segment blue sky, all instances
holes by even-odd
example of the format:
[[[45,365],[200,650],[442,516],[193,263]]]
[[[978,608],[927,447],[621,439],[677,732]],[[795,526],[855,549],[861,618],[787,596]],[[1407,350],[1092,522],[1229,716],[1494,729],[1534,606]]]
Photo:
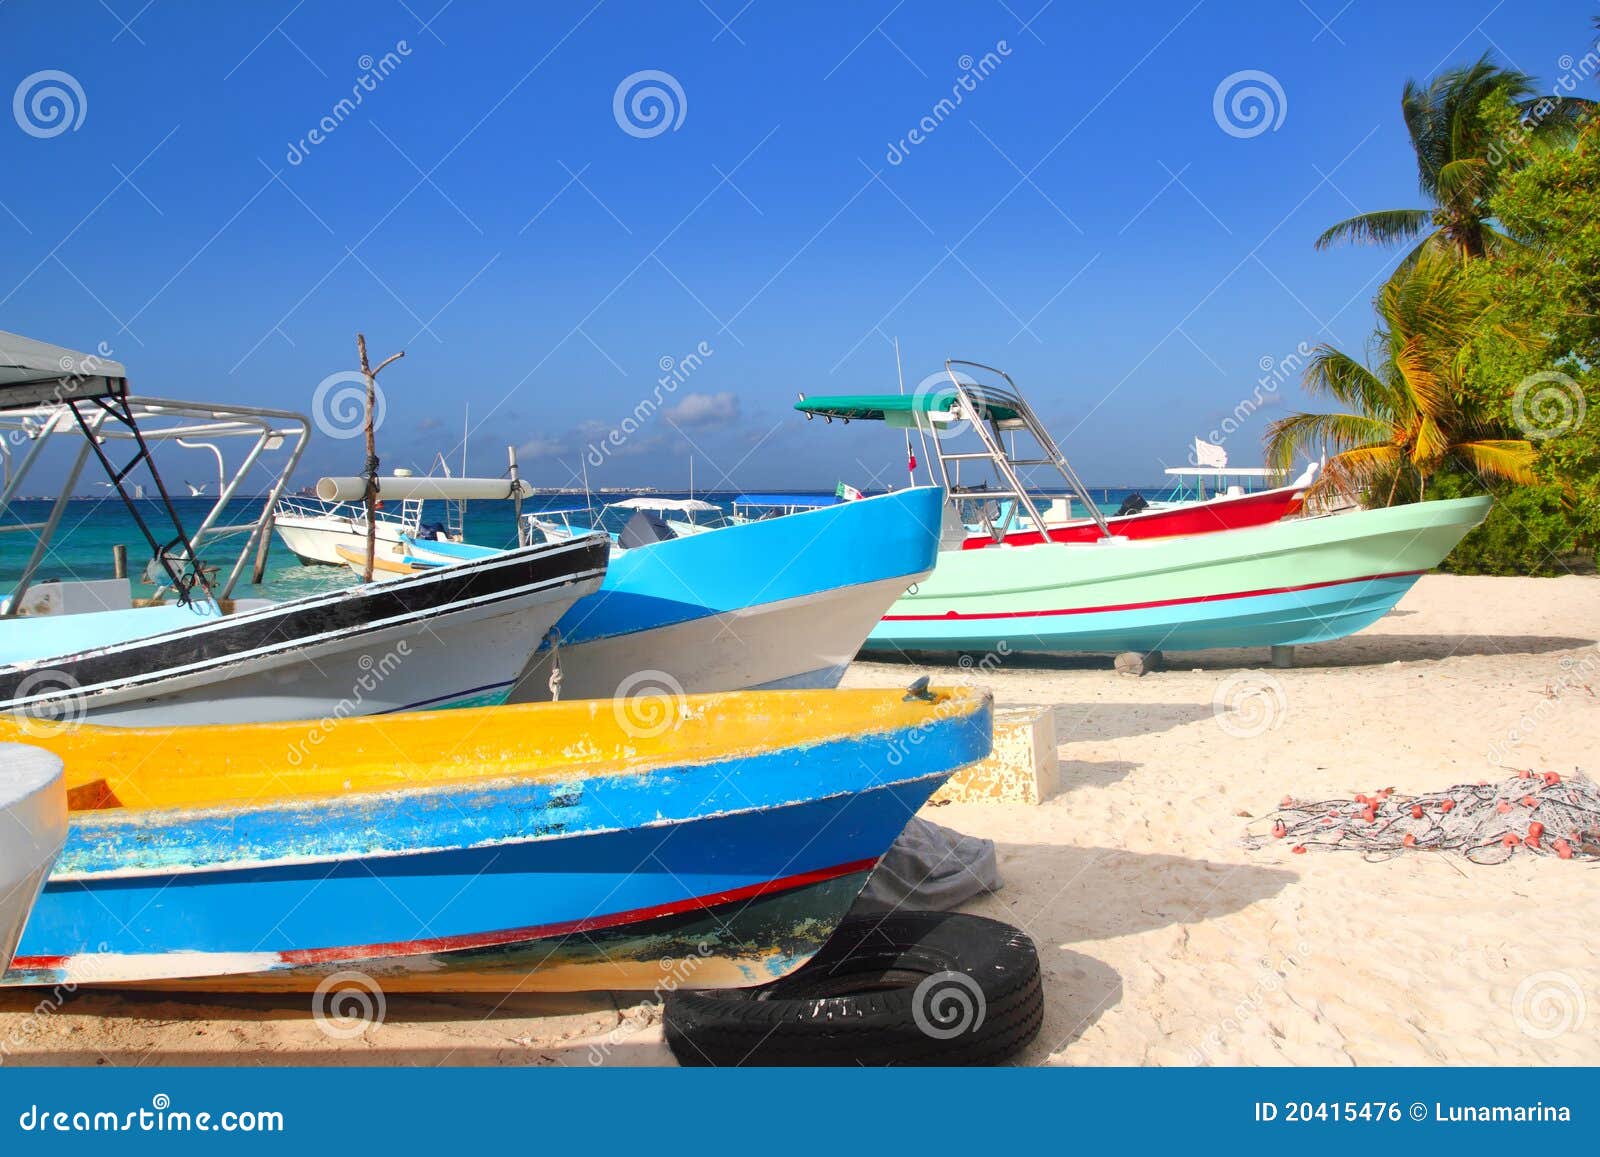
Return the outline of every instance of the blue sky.
[[[0,327],[85,350],[106,342],[144,392],[310,409],[320,381],[352,368],[358,328],[379,357],[402,347],[408,356],[385,373],[384,465],[425,465],[436,449],[458,454],[465,410],[478,472],[498,473],[510,442],[535,482],[572,483],[590,446],[660,392],[661,404],[590,474],[594,484],[683,486],[692,454],[699,487],[872,485],[904,477],[898,439],[879,428],[809,426],[789,408],[797,393],[895,390],[894,335],[912,386],[953,355],[1007,368],[1046,416],[1087,479],[1108,485],[1157,479],[1301,344],[1328,341],[1359,352],[1372,330],[1371,297],[1395,255],[1368,249],[1315,253],[1317,232],[1353,212],[1417,204],[1415,172],[1397,108],[1402,83],[1490,51],[1551,84],[1594,44],[1588,8],[1569,2],[1188,2],[1093,6],[1035,0],[780,5],[773,0],[511,4],[399,0],[215,5],[175,0],[12,0],[0,6],[1,89],[22,101],[0,133]],[[1304,400],[1291,380],[1226,438],[1234,462],[1254,463],[1265,422]],[[319,437],[301,474],[356,471],[358,442]],[[1271,126],[1230,117],[1228,95],[1242,85],[1266,92]],[[640,86],[667,93],[671,126],[628,111]],[[66,129],[26,98],[54,84],[75,107]],[[660,366],[702,348],[711,352],[664,391]],[[47,77],[65,71],[83,96]]]

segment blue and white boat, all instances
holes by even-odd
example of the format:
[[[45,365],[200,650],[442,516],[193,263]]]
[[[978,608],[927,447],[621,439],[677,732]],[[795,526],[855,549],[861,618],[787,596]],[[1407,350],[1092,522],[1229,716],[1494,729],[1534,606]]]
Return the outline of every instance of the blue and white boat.
[[[559,695],[577,698],[625,697],[647,688],[678,693],[764,689],[832,688],[887,609],[909,588],[928,576],[937,561],[944,494],[940,488],[920,487],[615,550],[600,590],[577,601],[556,624],[555,646],[543,645],[518,681],[510,702],[539,701],[552,697],[551,676],[560,666]],[[412,544],[411,550],[451,551],[447,544]]]

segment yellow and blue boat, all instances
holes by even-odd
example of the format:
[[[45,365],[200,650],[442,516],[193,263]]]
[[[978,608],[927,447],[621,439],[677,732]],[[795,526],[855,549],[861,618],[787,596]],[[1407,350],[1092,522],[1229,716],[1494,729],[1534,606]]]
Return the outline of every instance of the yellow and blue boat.
[[[702,988],[763,984],[800,966],[823,945],[907,820],[956,768],[985,757],[991,744],[991,699],[981,691],[751,692],[635,701],[581,701],[291,723],[147,729],[0,725],[0,740],[16,736],[53,751],[65,761],[71,811],[66,845],[30,917],[4,985],[149,985],[260,991],[312,989],[335,973],[357,970],[390,991],[648,989],[667,982]]]

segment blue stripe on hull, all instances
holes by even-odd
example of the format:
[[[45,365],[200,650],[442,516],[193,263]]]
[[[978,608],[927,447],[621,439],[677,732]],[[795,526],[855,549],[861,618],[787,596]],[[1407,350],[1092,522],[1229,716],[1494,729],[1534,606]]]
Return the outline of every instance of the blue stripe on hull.
[[[171,876],[49,883],[27,929],[18,955],[46,957],[96,951],[140,955],[177,951],[265,953],[416,941],[554,924],[676,903],[880,855],[944,777],[940,776],[775,809],[573,838],[428,854]]]
[[[875,628],[863,649],[866,653],[906,651],[984,651],[997,649],[1003,640],[1009,652],[1073,652],[1174,651],[1315,643],[1344,637],[1371,625],[1395,606],[1419,575],[1364,579],[1290,592],[1114,611],[1006,618],[885,621]]]
[[[930,572],[936,560],[944,493],[937,488],[922,487],[806,512],[724,528],[629,550],[613,558],[600,591],[580,599],[557,624],[563,643],[579,643],[641,631],[841,588]]]
[[[434,789],[174,811],[79,813],[69,829],[67,844],[25,930],[19,956],[48,957],[94,952],[146,955],[176,951],[264,953],[468,935],[619,914],[880,856],[913,813],[954,769],[989,753],[992,715],[988,706],[944,717],[935,709],[918,725],[738,758],[564,781],[533,777],[459,784]]]

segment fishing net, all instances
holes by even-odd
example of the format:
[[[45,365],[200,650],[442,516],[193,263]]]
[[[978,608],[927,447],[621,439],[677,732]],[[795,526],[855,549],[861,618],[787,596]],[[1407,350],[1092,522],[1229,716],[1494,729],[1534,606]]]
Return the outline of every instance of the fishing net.
[[[1566,859],[1600,860],[1600,786],[1580,771],[1571,776],[1524,771],[1497,784],[1458,785],[1439,792],[1413,796],[1395,794],[1391,787],[1353,798],[1302,802],[1285,797],[1279,810],[1251,824],[1243,844],[1254,850],[1280,841],[1296,854],[1313,849],[1358,851],[1368,860],[1380,861],[1414,850],[1454,851],[1477,864],[1498,864],[1521,852]]]

